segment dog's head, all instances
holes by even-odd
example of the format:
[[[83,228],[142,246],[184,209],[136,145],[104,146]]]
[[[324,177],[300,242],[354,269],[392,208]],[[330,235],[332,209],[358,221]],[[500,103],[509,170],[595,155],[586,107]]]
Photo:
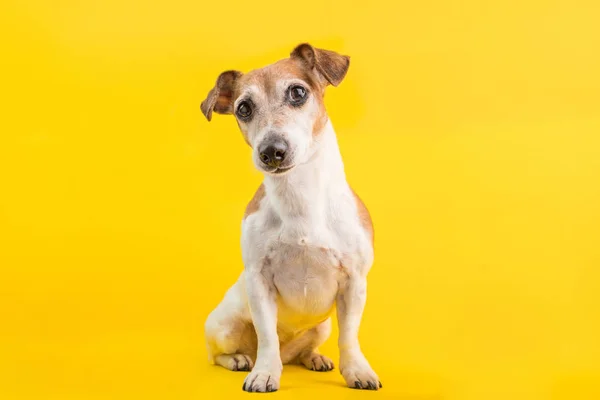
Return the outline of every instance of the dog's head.
[[[322,131],[327,121],[323,98],[326,86],[330,84],[336,86],[343,80],[349,67],[349,57],[331,51],[314,48],[308,44],[301,44],[294,49],[289,57],[266,67],[252,71],[246,74],[232,70],[221,73],[215,85],[201,105],[201,110],[210,122],[213,111],[222,114],[234,114],[245,140],[253,149],[253,161],[259,170],[268,174],[283,174],[289,171],[295,166],[306,162],[312,152],[315,140]]]

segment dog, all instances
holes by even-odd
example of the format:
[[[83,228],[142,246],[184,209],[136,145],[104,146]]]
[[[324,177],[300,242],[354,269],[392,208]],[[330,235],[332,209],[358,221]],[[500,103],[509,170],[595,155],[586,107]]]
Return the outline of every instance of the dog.
[[[212,363],[234,371],[250,371],[243,384],[243,390],[250,392],[271,392],[279,390],[283,364],[297,363],[315,371],[329,371],[335,368],[333,362],[317,350],[331,333],[331,314],[336,307],[339,325],[339,369],[348,386],[359,389],[378,390],[383,386],[359,347],[358,332],[366,300],[367,275],[374,260],[372,220],[366,207],[347,182],[335,132],[324,105],[324,94],[327,86],[338,86],[347,74],[350,57],[304,43],[297,46],[287,58],[247,73],[231,70],[221,73],[200,108],[209,122],[213,113],[234,115],[244,139],[252,147],[253,162],[265,178],[247,206],[242,223],[241,245],[244,269],[236,283],[227,291],[221,302],[209,315],[204,326],[209,358]]]

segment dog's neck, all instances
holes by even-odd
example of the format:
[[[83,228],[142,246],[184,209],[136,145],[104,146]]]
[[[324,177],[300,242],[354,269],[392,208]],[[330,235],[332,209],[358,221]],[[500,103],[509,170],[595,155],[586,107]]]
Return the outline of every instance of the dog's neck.
[[[297,166],[290,172],[282,176],[265,176],[264,183],[267,195],[275,210],[283,220],[296,219],[300,218],[312,221],[319,220],[327,217],[332,203],[347,187],[343,163],[334,129],[330,121],[328,121],[321,132],[315,137],[315,149],[308,162]]]

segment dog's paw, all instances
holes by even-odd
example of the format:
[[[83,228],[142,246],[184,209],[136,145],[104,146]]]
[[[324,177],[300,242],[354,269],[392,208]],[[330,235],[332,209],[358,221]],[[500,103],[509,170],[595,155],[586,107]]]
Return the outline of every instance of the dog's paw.
[[[253,367],[253,363],[250,357],[246,355],[240,354],[230,354],[226,355],[220,355],[216,357],[216,362],[223,367],[232,371],[250,371]]]
[[[345,380],[348,387],[356,389],[377,390],[383,387],[377,375],[370,366],[366,359],[362,356],[345,360],[344,359],[340,362],[340,371]]]
[[[267,370],[253,370],[246,378],[243,385],[243,390],[249,392],[273,392],[279,389],[280,374],[277,374]]]
[[[323,355],[313,352],[301,357],[300,360],[303,365],[307,368],[313,371],[318,371],[323,372],[330,371],[334,369],[334,363],[327,357]]]

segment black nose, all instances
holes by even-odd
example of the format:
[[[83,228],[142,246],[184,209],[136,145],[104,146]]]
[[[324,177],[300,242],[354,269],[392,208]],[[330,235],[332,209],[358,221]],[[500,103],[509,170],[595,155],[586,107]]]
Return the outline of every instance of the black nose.
[[[280,139],[266,139],[259,147],[259,157],[262,163],[268,166],[276,168],[280,166],[285,159],[286,153],[288,146],[284,140]]]

